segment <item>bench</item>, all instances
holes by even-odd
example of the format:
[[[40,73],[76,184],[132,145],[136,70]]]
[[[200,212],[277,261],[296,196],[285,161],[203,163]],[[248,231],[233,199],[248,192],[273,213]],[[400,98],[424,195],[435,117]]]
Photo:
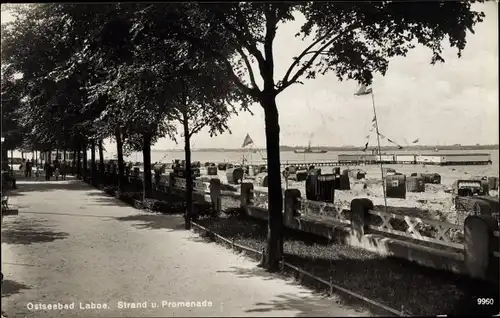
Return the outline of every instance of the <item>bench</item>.
[[[8,202],[8,198],[10,197],[7,196],[2,194],[1,203],[2,212],[4,210],[9,210]]]

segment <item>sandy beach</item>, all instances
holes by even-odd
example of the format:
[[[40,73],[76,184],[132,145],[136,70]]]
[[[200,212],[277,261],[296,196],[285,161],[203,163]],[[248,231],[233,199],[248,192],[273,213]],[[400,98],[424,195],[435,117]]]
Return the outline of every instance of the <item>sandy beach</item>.
[[[494,165],[461,166],[403,165],[394,165],[386,164],[383,168],[391,168],[407,176],[413,173],[438,173],[441,177],[441,184],[425,184],[425,192],[417,193],[407,192],[406,199],[387,198],[388,212],[409,214],[424,218],[450,222],[456,224],[464,221],[456,213],[452,200],[451,187],[456,180],[465,180],[475,176],[498,177],[498,166]],[[351,201],[355,198],[369,198],[380,210],[384,208],[384,201],[380,165],[365,165],[358,166],[341,167],[341,171],[345,169],[360,169],[366,172],[366,178],[361,180],[350,179],[351,190],[336,190],[334,203],[338,210],[349,209]],[[305,198],[305,182],[289,181],[288,187],[299,189]],[[223,183],[227,183],[226,171],[218,171],[218,177]],[[322,174],[331,174],[334,167],[321,167]],[[499,196],[498,190],[490,190],[490,196]],[[286,182],[282,178],[283,188]],[[201,168],[202,176],[205,168]],[[258,182],[253,183],[258,186]]]

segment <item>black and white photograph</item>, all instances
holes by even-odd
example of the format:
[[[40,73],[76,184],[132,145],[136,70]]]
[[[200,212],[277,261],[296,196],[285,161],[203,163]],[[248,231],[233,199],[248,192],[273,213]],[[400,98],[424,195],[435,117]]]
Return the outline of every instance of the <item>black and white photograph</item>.
[[[1,317],[259,317],[494,316],[500,314],[499,100],[498,1],[419,1],[155,2],[1,3]]]

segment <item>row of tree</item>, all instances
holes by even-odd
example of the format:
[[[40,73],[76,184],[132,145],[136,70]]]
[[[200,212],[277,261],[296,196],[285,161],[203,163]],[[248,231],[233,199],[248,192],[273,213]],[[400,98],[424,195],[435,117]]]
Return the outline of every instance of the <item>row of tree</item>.
[[[440,55],[444,38],[461,53],[465,46],[466,31],[482,20],[484,13],[472,11],[470,1],[408,2],[302,2],[268,3],[262,2],[137,4],[133,3],[93,4],[36,4],[11,6],[7,8],[16,19],[2,26],[2,135],[6,138],[5,149],[20,148],[34,150],[99,148],[102,158],[102,139],[113,138],[117,146],[119,174],[124,175],[123,153],[134,150],[143,152],[144,170],[144,196],[148,197],[151,191],[151,147],[160,137],[176,138],[176,123],[181,123],[186,153],[187,173],[190,177],[190,138],[206,126],[213,135],[229,130],[227,119],[238,111],[248,111],[252,104],[260,104],[264,111],[269,183],[269,228],[266,264],[269,270],[277,270],[283,251],[282,229],[283,225],[279,143],[280,129],[276,96],[293,85],[331,71],[341,80],[350,79],[369,85],[375,73],[385,74],[390,58],[404,55],[418,43],[432,49],[432,63],[443,60]],[[305,21],[296,34],[304,40],[304,49],[292,62],[280,80],[275,73],[274,45],[278,30],[300,16]],[[191,197],[188,193],[186,223],[189,228]],[[192,185],[192,178],[187,179],[188,190]]]

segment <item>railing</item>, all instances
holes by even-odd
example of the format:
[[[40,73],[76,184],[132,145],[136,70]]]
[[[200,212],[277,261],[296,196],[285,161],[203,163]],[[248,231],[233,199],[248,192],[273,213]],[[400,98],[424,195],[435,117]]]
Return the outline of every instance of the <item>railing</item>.
[[[458,240],[463,239],[463,226],[456,225],[451,223],[443,222],[396,214],[379,211],[369,210],[368,213],[381,219],[381,225],[367,225],[370,229],[395,235],[446,246],[453,247],[459,249],[463,249],[464,247],[463,243],[454,242],[449,235],[449,232],[458,232]],[[406,225],[406,230],[395,229],[394,227],[402,228],[402,220]],[[399,224],[390,224],[394,220],[399,220]],[[433,228],[435,231],[429,231],[429,227]],[[435,233],[437,237],[431,236]],[[457,235],[453,240],[456,240]]]
[[[174,180],[174,187],[176,188],[185,190],[187,187],[186,183],[186,179],[181,178],[177,177],[175,177]]]
[[[348,234],[345,244],[364,244],[363,239],[364,234],[375,234],[371,231],[380,232],[383,237],[397,236],[405,239],[391,241],[397,248],[387,245],[387,251],[391,250],[397,257],[415,259],[427,262],[430,253],[433,264],[441,264],[434,262],[436,257],[443,257],[447,265],[454,266],[454,261],[474,260],[479,256],[484,255],[484,262],[492,262],[500,257],[500,250],[484,243],[484,226],[492,223],[492,217],[483,215],[473,216],[477,221],[459,225],[400,214],[373,210],[373,202],[367,199],[353,199],[350,210],[343,210],[341,206],[331,203],[314,201],[301,198],[301,193],[296,189],[285,191],[284,214],[285,226],[331,238],[332,233],[331,229],[339,230],[339,239]],[[192,202],[212,202],[212,207],[217,213],[230,211],[230,207],[221,201],[230,197],[239,200],[233,200],[235,208],[246,208],[246,214],[263,220],[268,218],[269,196],[266,188],[256,188],[250,183],[242,183],[240,192],[233,188],[229,189],[216,180],[207,181],[193,180],[193,187],[196,199]],[[186,190],[186,180],[170,175],[167,180],[173,181],[173,185],[163,184],[164,191],[170,191],[172,187],[181,190]],[[489,232],[489,238],[500,239],[500,232],[497,226]],[[472,275],[478,275],[473,267],[464,269]],[[410,251],[415,248],[426,253],[421,254],[417,253],[413,255]],[[481,272],[478,277],[485,277],[490,279],[487,272]],[[435,245],[451,248],[440,251]],[[337,224],[329,224],[329,220],[321,217],[333,219]],[[409,239],[416,241],[411,245],[406,244]],[[471,235],[463,236],[466,229]],[[477,253],[477,249],[484,249],[484,252]],[[428,242],[434,245],[429,249]],[[307,216],[312,216],[312,220],[308,220]],[[481,235],[474,235],[480,231]],[[374,237],[367,237],[369,241]],[[465,248],[471,246],[475,248]]]
[[[193,190],[197,192],[204,193],[210,193],[210,183],[203,181],[197,180],[193,180]],[[174,187],[178,189],[184,190],[187,188],[186,179],[178,177],[174,177]]]
[[[403,308],[399,311],[364,296],[360,294],[340,286],[334,283],[332,277],[330,277],[329,281],[323,279],[288,262],[286,262],[284,256],[280,261],[280,271],[291,270],[299,274],[300,276],[305,275],[329,287],[329,295],[334,296],[334,291],[338,290],[347,294],[352,297],[357,298],[396,316],[406,316]],[[212,231],[211,229],[203,227],[195,222],[191,222],[195,229],[200,230],[206,234],[227,244],[232,247],[233,250],[238,250],[250,253],[254,255],[259,256],[261,260],[261,264],[263,264],[266,252],[264,248],[260,251],[253,249],[253,248],[236,243],[234,238],[230,240]]]
[[[194,190],[198,192],[205,193],[210,193],[210,183],[208,182],[197,180],[195,180],[194,183]]]
[[[268,192],[266,191],[254,189],[250,191],[253,193],[253,198],[252,205],[256,207],[267,209],[268,207]]]
[[[419,218],[405,215],[372,210],[368,210],[369,217],[365,221],[368,229],[414,240],[431,243],[463,250],[464,248],[464,230],[463,225],[459,225],[433,220]],[[311,217],[320,221],[328,221],[333,220],[344,225],[349,225],[353,226],[350,219],[350,210],[343,210],[341,206],[331,203],[308,200],[299,196],[298,198],[299,204],[294,208],[304,217]],[[269,195],[265,188],[259,189],[255,188],[250,191],[250,202],[249,207],[255,207],[265,210],[269,208]],[[198,180],[193,180],[193,186],[194,192],[200,194],[205,194],[205,200],[211,201],[211,187],[210,182]],[[239,200],[242,194],[237,191],[229,191],[221,190],[219,194],[221,198],[230,198]],[[186,182],[185,178],[173,177],[174,182],[173,187],[180,190],[186,190]],[[494,251],[493,254],[500,259],[500,251]],[[165,181],[167,187],[169,178],[166,176]],[[240,202],[235,201],[235,205],[240,206]],[[494,235],[499,238],[498,230]]]
[[[160,184],[163,185],[168,186],[169,184],[169,176],[167,175],[161,175],[160,178]]]
[[[350,224],[350,220],[342,214],[342,209],[334,203],[330,203],[317,201],[309,200],[303,198],[299,198],[300,206],[299,212],[303,215],[307,215],[311,214],[320,218],[326,217],[335,219],[337,221],[344,224]]]

